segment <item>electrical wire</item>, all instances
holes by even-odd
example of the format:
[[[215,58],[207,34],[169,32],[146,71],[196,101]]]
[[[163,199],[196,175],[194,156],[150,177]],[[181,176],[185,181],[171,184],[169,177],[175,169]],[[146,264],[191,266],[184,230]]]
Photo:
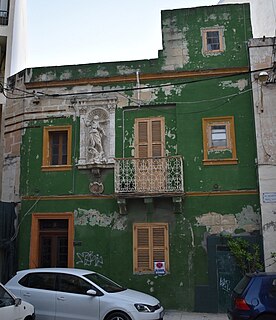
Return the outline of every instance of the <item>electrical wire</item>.
[[[30,92],[14,87],[13,89],[21,91],[27,94],[27,96],[22,96],[21,98],[41,97],[41,96],[53,98],[66,97],[66,96],[70,97],[74,96],[74,97],[93,94],[117,93],[133,91],[155,89],[172,86],[172,87],[202,82],[206,81],[231,77],[242,75],[248,75],[254,72],[254,73],[272,69],[273,68],[262,68],[264,69],[253,70],[241,72],[233,74],[216,76],[207,78],[202,76],[202,78],[179,82],[171,83],[166,83],[155,85],[147,86],[143,86],[127,88],[114,89],[104,90],[92,91],[69,93],[53,93],[51,94],[40,91],[36,91]],[[11,99],[20,99],[20,97],[16,97],[12,97],[6,96],[6,98]],[[3,91],[11,91],[12,89],[8,88],[4,88],[2,84]]]
[[[21,225],[26,216],[29,214],[34,207],[40,200],[42,198],[38,198],[35,202],[24,215],[21,220],[16,229],[14,234],[11,238],[10,240],[11,242],[15,240],[17,236]]]

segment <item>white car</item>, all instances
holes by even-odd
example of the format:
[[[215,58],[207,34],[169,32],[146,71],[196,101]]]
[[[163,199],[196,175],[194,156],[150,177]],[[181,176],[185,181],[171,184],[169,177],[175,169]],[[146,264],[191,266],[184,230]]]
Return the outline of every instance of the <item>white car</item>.
[[[64,268],[39,268],[19,271],[6,285],[14,294],[31,303],[35,306],[37,320],[68,320],[72,319],[85,320],[162,320],[164,314],[164,310],[159,301],[155,298],[147,294],[129,289],[124,288],[101,274],[87,270]]]
[[[32,305],[16,297],[0,283],[0,319],[3,320],[33,320],[35,319],[34,308]]]

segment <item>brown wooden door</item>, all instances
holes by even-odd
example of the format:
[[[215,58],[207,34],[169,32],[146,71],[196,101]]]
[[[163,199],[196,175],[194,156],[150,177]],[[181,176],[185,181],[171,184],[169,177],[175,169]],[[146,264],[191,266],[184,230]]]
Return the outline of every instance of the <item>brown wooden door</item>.
[[[39,267],[67,267],[68,255],[68,220],[58,219],[60,220],[40,220],[39,227]]]
[[[164,118],[160,117],[158,118],[137,118],[135,121],[135,147],[136,169],[136,190],[139,192],[157,192],[162,191],[165,187],[166,178],[165,171],[165,160],[164,156],[165,152],[165,131]]]

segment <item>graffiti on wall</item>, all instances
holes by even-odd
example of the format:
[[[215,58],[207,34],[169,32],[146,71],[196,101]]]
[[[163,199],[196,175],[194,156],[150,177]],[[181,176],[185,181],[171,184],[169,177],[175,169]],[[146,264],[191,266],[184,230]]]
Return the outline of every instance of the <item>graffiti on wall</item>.
[[[76,263],[77,264],[81,264],[85,266],[89,266],[102,267],[103,263],[103,257],[97,253],[95,253],[92,251],[88,251],[84,252],[76,253],[77,258]]]
[[[231,285],[230,280],[227,279],[223,277],[220,277],[219,281],[219,285],[221,289],[227,292],[230,292],[232,288],[231,289]]]

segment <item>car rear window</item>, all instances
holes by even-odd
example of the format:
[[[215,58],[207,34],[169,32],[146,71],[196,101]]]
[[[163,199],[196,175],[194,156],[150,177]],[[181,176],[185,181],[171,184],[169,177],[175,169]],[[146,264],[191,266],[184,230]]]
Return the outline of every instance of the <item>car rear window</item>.
[[[251,279],[252,278],[248,276],[244,276],[236,286],[234,289],[234,292],[238,294],[242,294],[242,293],[249,283]]]

